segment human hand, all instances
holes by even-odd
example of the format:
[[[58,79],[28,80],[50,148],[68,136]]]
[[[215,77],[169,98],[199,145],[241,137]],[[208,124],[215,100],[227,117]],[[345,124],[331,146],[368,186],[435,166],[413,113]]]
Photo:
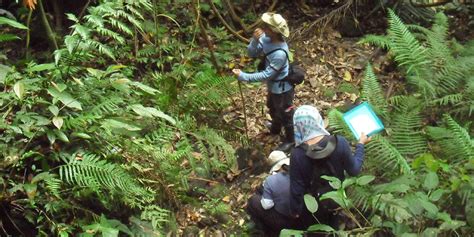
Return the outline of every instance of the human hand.
[[[260,28],[256,28],[253,33],[253,37],[256,41],[257,40],[264,34],[264,31]]]
[[[236,76],[238,77],[240,75],[241,71],[240,69],[232,69],[232,73]]]
[[[368,136],[364,133],[362,132],[360,137],[359,139],[359,143],[363,144],[364,145],[371,141],[372,138]]]

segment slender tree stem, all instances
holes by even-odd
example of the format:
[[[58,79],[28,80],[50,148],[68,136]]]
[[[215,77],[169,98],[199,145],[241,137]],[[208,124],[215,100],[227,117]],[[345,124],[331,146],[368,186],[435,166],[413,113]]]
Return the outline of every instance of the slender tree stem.
[[[246,110],[246,106],[245,97],[244,97],[240,81],[238,81],[239,90],[243,105],[243,112],[244,116],[245,128],[246,139],[249,140],[248,130],[247,115]]]
[[[40,13],[43,24],[47,33],[48,39],[49,37],[49,42],[54,48],[56,50],[59,48],[55,37],[55,34],[52,29],[47,18],[46,13],[44,9],[43,2],[42,0],[39,0],[38,3]]]
[[[26,43],[26,49],[25,56],[28,61],[30,57],[29,47],[30,43],[30,31],[31,33],[30,27],[32,15],[32,9],[29,9],[29,11],[27,19],[27,28]]]

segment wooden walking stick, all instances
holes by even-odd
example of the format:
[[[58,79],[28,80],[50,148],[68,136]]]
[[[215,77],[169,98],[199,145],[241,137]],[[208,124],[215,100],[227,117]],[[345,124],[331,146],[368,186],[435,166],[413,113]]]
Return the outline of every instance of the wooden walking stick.
[[[246,139],[249,140],[248,131],[247,119],[246,108],[246,104],[245,99],[243,95],[242,86],[241,88],[241,83],[239,80],[238,83],[239,90],[243,105],[243,110],[245,125],[245,129]]]

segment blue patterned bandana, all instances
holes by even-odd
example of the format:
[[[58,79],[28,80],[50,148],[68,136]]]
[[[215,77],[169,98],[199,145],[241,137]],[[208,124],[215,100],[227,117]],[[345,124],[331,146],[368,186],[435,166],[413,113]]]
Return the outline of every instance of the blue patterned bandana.
[[[308,105],[303,105],[298,108],[295,112],[293,118],[294,128],[295,142],[295,146],[298,146],[303,143],[313,138],[324,135],[331,135],[324,127],[324,122],[320,114],[316,108],[312,106]]]

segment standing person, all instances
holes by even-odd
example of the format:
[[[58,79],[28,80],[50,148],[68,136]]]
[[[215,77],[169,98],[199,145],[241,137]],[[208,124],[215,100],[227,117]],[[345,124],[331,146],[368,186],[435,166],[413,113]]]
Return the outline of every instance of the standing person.
[[[364,159],[364,145],[372,139],[362,133],[356,147],[353,155],[348,140],[342,136],[332,136],[325,128],[323,119],[315,107],[307,105],[303,105],[296,109],[293,120],[295,128],[295,150],[294,148],[291,155],[290,180],[290,190],[291,194],[290,203],[290,210],[293,217],[303,219],[301,228],[306,228],[316,221],[305,207],[303,198],[304,194],[309,193],[313,195],[317,199],[323,194],[332,190],[328,182],[319,177],[325,175],[333,176],[339,178],[342,182],[344,179],[344,172],[351,176],[355,176],[360,173]],[[337,208],[337,204],[329,200],[325,200],[320,203],[320,207],[316,213],[316,216],[320,222],[331,225],[336,228],[333,209]],[[321,172],[324,168],[328,173]]]
[[[273,166],[270,171],[270,175],[264,180],[263,189],[260,193],[255,194],[248,200],[247,211],[251,218],[260,229],[264,232],[266,236],[278,236],[280,231],[285,228],[294,228],[293,219],[290,215],[290,209],[289,205],[290,197],[290,180],[288,172],[290,159],[281,151],[274,151],[268,156],[267,163]]]
[[[293,109],[294,86],[284,79],[288,76],[289,68],[289,49],[284,37],[289,37],[289,29],[286,21],[280,14],[270,13],[264,13],[260,19],[264,22],[262,27],[255,29],[253,36],[247,48],[249,56],[255,58],[260,56],[264,56],[264,70],[253,73],[249,73],[243,72],[239,69],[233,69],[233,72],[239,81],[250,82],[266,81],[268,91],[267,100],[267,106],[269,109],[272,120],[270,127],[270,133],[278,135],[283,127],[285,131],[285,138],[283,142],[280,146],[280,150],[286,151],[293,145],[294,139],[292,118],[294,110]]]

